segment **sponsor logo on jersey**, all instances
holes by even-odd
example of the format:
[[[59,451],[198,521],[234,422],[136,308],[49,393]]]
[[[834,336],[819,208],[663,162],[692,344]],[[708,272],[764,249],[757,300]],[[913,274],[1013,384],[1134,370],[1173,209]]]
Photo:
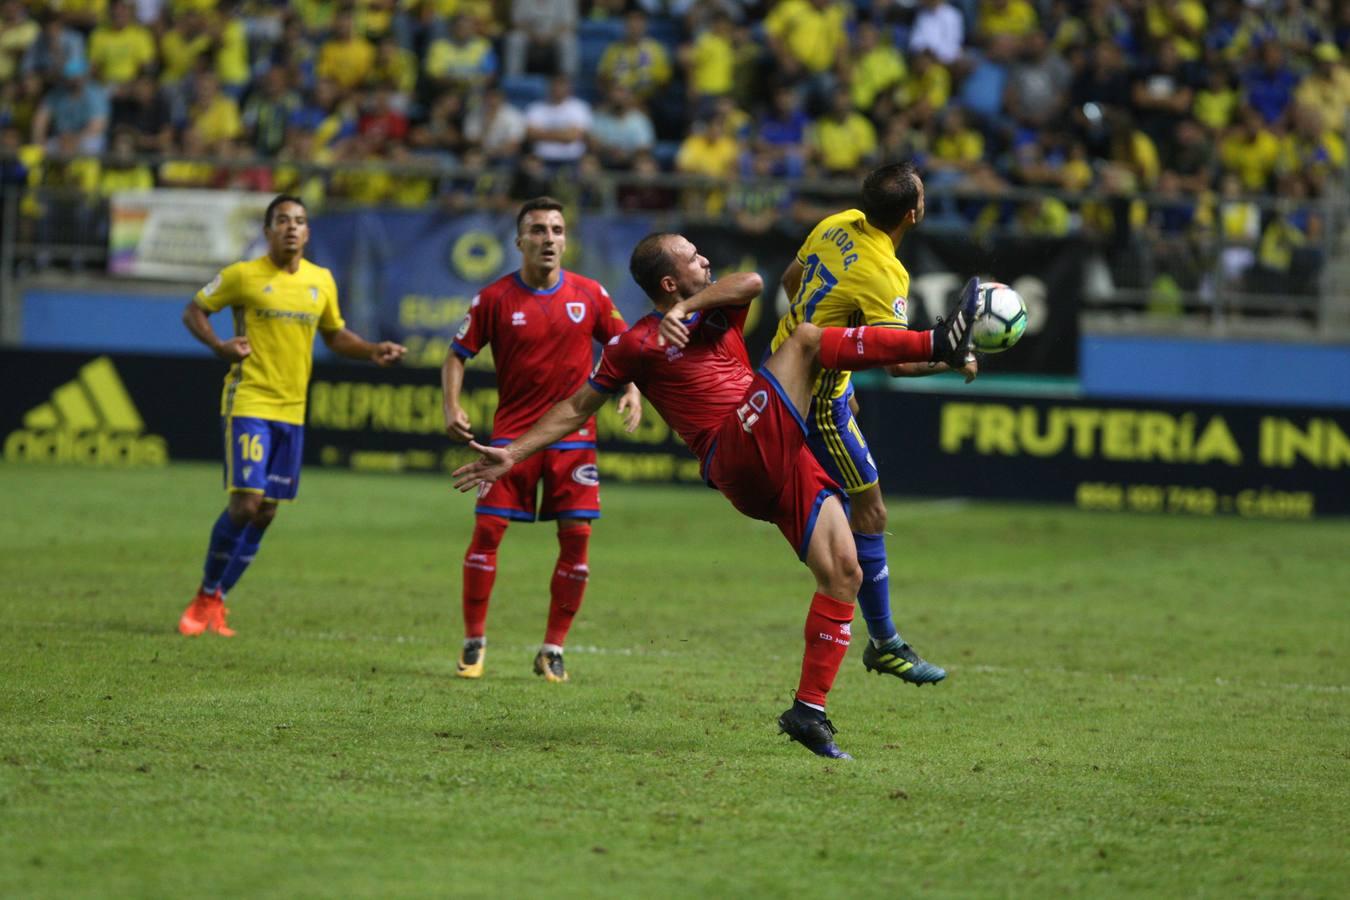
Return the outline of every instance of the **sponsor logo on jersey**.
[[[242,468],[242,476],[245,481],[249,479],[252,470],[252,466],[246,466]]]
[[[578,466],[572,471],[571,476],[576,483],[587,486],[597,486],[599,482],[598,468],[594,463],[589,463]]]
[[[526,317],[524,312],[520,311],[512,312],[511,323],[514,326],[522,326],[526,325]]]
[[[168,460],[167,443],[161,435],[146,434],[144,422],[109,357],[102,356],[81,367],[76,378],[53,390],[48,401],[37,406],[24,415],[21,429],[12,432],[5,437],[3,459],[12,462],[51,462],[123,467],[165,465]]]
[[[568,316],[574,323],[581,323],[584,319],[586,308],[584,302],[570,301],[565,304],[565,308]]]
[[[903,321],[906,320],[906,310],[907,302],[905,297],[896,297],[893,302],[893,311],[896,318]]]

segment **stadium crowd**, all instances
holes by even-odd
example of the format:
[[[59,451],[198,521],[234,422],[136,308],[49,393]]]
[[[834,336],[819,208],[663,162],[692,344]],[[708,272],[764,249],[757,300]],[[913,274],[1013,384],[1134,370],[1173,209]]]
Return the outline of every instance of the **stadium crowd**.
[[[1350,4],[1305,0],[875,0],[360,0],[354,2],[233,0],[4,0],[0,16],[0,173],[7,184],[77,186],[92,196],[146,186],[239,187],[374,204],[506,205],[550,190],[584,202],[604,172],[681,173],[717,180],[712,188],[681,192],[657,180],[623,179],[616,202],[624,209],[669,209],[725,217],[757,231],[794,216],[801,186],[832,177],[850,180],[876,161],[914,158],[937,198],[952,184],[987,199],[933,203],[929,214],[979,227],[1000,224],[1040,235],[1149,231],[1161,253],[1214,236],[1278,271],[1321,236],[1317,201],[1343,186],[1350,87]],[[1143,192],[1164,200],[1066,204],[1065,194],[1132,198]],[[1284,198],[1276,214],[1251,201],[1256,194]],[[1001,202],[986,201],[1018,187],[1044,189]]]

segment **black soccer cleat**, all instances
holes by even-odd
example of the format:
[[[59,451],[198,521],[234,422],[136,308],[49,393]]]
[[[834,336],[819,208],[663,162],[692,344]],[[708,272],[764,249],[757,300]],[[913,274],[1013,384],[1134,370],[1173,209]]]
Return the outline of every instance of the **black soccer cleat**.
[[[564,683],[570,680],[565,668],[562,653],[540,650],[535,657],[533,664],[533,670],[535,674],[543,677],[548,683]]]
[[[851,756],[837,747],[833,740],[833,736],[837,731],[830,720],[822,712],[794,701],[794,705],[779,716],[778,723],[781,733],[787,734],[789,738],[802,744],[817,755],[829,758],[851,760]]]
[[[973,276],[963,288],[957,304],[946,319],[939,317],[932,330],[932,361],[944,362],[953,369],[959,369],[964,365],[968,354],[972,351],[973,328],[978,306],[980,281]]]
[[[894,675],[907,682],[920,686],[939,682],[945,679],[947,673],[944,669],[923,659],[906,643],[900,643],[896,646],[888,645],[878,649],[869,639],[863,651],[863,663],[867,671]]]

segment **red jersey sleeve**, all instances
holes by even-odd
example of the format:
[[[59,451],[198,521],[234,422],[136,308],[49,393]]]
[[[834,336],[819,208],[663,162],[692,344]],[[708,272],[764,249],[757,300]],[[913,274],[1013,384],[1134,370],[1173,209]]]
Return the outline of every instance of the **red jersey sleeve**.
[[[615,335],[606,345],[596,366],[588,380],[588,384],[598,392],[613,394],[635,379],[639,358],[634,342],[625,340],[622,335]]]
[[[608,293],[603,286],[596,283],[597,292],[595,302],[595,314],[593,336],[595,340],[606,345],[611,339],[627,330],[627,326]]]
[[[492,341],[492,323],[490,313],[490,298],[485,298],[481,292],[471,300],[470,308],[460,326],[452,343],[452,350],[461,357],[466,359],[474,357],[485,346]]]

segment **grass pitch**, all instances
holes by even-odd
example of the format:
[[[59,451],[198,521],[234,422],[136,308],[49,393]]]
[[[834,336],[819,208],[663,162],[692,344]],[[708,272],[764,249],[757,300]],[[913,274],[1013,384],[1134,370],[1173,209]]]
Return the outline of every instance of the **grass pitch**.
[[[489,626],[488,676],[476,684],[452,677],[459,632],[459,565],[471,526],[471,503],[437,479],[307,471],[300,504],[285,507],[230,604],[240,637],[183,639],[172,630],[197,581],[205,539],[223,500],[213,466],[130,472],[0,466],[7,509],[0,537],[0,896],[779,896],[813,892],[829,896],[1344,896],[1350,886],[1349,522],[1286,523],[1099,515],[1043,507],[892,502],[891,586],[902,632],[952,674],[944,685],[920,690],[862,670],[861,626],[830,701],[851,765],[820,760],[774,732],[795,684],[811,580],[773,529],[741,518],[711,490],[608,487],[592,546],[592,584],[567,651],[571,685],[545,685],[528,667],[543,630],[554,543],[551,526],[516,526],[507,534]]]

